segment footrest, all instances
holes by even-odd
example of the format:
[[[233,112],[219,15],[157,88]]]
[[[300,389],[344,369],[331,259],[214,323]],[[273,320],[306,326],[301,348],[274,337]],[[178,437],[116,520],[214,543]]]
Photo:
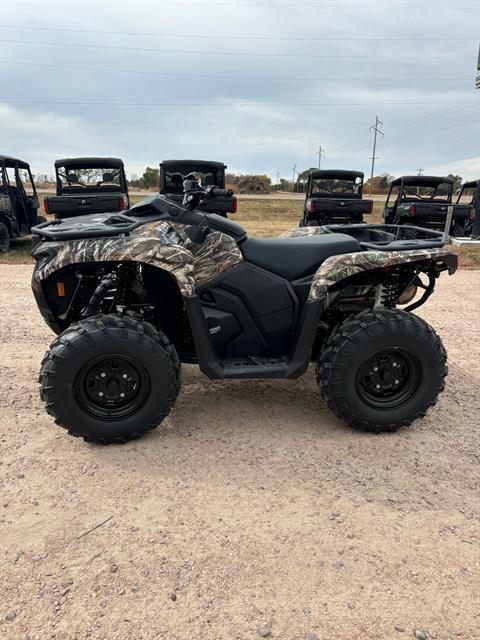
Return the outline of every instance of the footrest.
[[[269,378],[276,377],[281,378],[285,376],[288,366],[288,360],[286,357],[276,358],[261,357],[253,355],[246,358],[233,358],[222,360],[221,363],[224,378]]]

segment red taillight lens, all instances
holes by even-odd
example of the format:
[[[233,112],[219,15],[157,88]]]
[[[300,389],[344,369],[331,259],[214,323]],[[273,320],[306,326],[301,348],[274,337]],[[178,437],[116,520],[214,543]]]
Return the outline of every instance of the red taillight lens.
[[[307,211],[310,213],[314,212],[315,209],[314,202],[311,198],[307,203]]]
[[[412,205],[410,210],[411,214],[411,216],[415,216],[416,212],[416,206],[414,205]]]
[[[50,211],[49,213],[49,205],[47,200],[44,200],[44,210],[47,215],[49,215]]]
[[[125,209],[125,202],[123,197],[120,197],[119,200],[119,210],[122,211]]]
[[[233,198],[233,213],[236,213],[237,211],[237,198],[235,195]]]

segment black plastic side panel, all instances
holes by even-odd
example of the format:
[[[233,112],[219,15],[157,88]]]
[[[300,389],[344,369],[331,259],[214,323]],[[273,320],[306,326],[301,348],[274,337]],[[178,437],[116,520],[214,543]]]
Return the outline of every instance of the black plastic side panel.
[[[223,347],[219,354],[223,357],[235,357],[257,355],[286,356],[291,348],[292,331],[296,324],[299,305],[297,297],[288,281],[247,263],[243,263],[220,278],[209,288],[200,288],[199,295],[203,305],[231,313],[235,316],[242,327],[242,333]]]

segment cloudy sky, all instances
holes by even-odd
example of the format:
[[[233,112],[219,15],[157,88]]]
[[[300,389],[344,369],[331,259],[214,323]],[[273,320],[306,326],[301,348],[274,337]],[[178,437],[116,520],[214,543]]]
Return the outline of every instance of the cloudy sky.
[[[54,158],[81,155],[110,155],[123,157],[129,174],[141,174],[146,165],[156,166],[161,159],[192,157],[223,160],[236,172],[291,176],[294,163],[301,169],[316,165],[319,144],[325,151],[322,167],[362,169],[369,174],[372,138],[369,128],[378,113],[385,134],[378,142],[376,173],[407,174],[422,168],[425,173],[458,173],[468,179],[480,176],[480,91],[474,88],[480,33],[480,0],[184,0],[41,0],[1,0],[0,6],[2,30],[0,106],[2,152],[29,160],[35,172],[51,173]]]

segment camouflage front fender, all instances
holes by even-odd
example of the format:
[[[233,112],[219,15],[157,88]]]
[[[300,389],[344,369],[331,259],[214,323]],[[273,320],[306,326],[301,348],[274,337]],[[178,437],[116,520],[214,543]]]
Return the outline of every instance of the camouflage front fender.
[[[418,249],[405,251],[366,251],[333,256],[325,260],[314,275],[309,295],[309,301],[317,300],[326,294],[331,286],[340,281],[353,275],[370,270],[397,265],[432,260],[439,261],[452,255],[447,249]]]
[[[210,233],[202,244],[196,244],[185,238],[183,244],[174,242],[160,229],[156,234],[153,225],[144,225],[129,236],[116,236],[112,238],[87,238],[75,240],[52,242],[37,247],[35,254],[40,255],[43,247],[48,248],[49,259],[38,266],[33,275],[34,280],[39,283],[56,271],[70,265],[86,263],[117,262],[129,261],[148,264],[168,272],[174,277],[183,296],[194,295],[195,287],[204,284],[242,261],[242,255],[235,241],[225,234],[218,232]],[[176,231],[181,231],[179,224]]]

